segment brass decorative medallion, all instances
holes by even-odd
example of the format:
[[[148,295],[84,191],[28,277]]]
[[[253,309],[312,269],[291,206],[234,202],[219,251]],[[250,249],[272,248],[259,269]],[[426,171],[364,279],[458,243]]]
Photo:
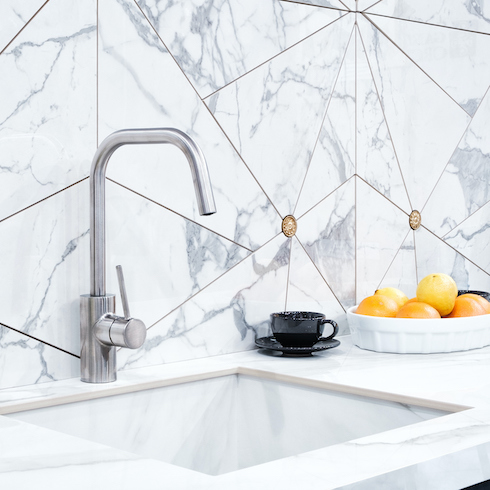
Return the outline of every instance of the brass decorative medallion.
[[[282,224],[282,230],[284,234],[288,237],[290,237],[294,236],[297,230],[297,224],[296,220],[292,215],[288,215],[283,219]]]
[[[409,217],[409,222],[410,226],[413,230],[417,230],[420,227],[421,223],[421,215],[419,211],[415,210],[413,210]]]

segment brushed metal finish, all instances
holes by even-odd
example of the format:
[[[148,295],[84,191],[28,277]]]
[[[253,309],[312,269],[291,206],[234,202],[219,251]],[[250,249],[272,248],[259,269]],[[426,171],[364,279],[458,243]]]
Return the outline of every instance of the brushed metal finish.
[[[105,179],[108,162],[115,150],[121,146],[129,144],[171,144],[176,146],[185,154],[190,166],[199,209],[201,216],[216,213],[216,208],[206,161],[198,145],[186,134],[176,128],[150,128],[121,130],[111,134],[100,144],[93,158],[90,177],[90,295],[82,295],[80,300],[81,374],[82,381],[96,383],[116,381],[116,347],[124,347],[134,349],[141,347],[146,339],[146,327],[141,320],[130,318],[129,308],[122,270],[118,265],[117,271],[124,312],[124,317],[115,316],[115,295],[106,294],[105,202]]]
[[[102,383],[116,381],[116,349],[100,342],[96,336],[94,330],[99,319],[107,313],[115,311],[115,295],[108,295],[100,297],[95,297],[88,295],[82,295],[80,299],[81,344],[81,380],[85,382],[96,383]]]
[[[91,204],[90,208],[91,218],[91,292],[92,296],[104,296],[106,291],[105,244],[105,178],[108,161],[116,149],[127,144],[172,144],[178,147],[184,154],[189,161],[200,213],[204,215],[214,214],[216,210],[212,188],[206,161],[200,147],[187,135],[176,128],[153,128],[151,129],[132,129],[117,131],[108,136],[99,146],[93,158],[90,177],[90,188]]]

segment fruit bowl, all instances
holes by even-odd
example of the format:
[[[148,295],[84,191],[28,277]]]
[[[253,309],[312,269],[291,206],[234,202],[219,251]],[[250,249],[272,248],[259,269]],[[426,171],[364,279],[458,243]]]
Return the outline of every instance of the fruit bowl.
[[[348,309],[347,314],[348,321],[354,344],[363,349],[389,353],[411,353],[418,354],[439,353],[461,351],[484,347],[490,344],[490,314],[476,316],[456,318],[428,319],[392,318],[378,317],[356,314],[357,305]]]

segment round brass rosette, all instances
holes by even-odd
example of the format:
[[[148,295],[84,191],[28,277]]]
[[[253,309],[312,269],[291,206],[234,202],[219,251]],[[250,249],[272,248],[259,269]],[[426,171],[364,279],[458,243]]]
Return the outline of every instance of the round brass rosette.
[[[297,224],[296,220],[292,215],[288,215],[283,219],[282,224],[282,230],[284,234],[288,237],[290,237],[294,236],[297,230]]]
[[[421,223],[421,215],[419,211],[415,210],[413,210],[409,217],[409,222],[410,226],[413,230],[417,230],[420,227]]]

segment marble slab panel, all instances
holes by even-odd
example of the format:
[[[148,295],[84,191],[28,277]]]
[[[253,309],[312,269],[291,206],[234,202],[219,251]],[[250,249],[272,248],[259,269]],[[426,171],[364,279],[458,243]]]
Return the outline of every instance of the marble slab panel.
[[[487,203],[458,226],[452,230],[444,237],[444,241],[485,271],[490,272],[490,203]]]
[[[26,24],[43,4],[46,0],[25,0],[21,2],[14,0],[3,0],[0,4],[0,53]]]
[[[490,93],[487,92],[461,141],[456,149],[422,212],[424,225],[439,236],[443,236],[484,205],[490,200],[490,195],[488,182],[490,182],[490,142],[487,135],[490,124]]]
[[[352,177],[325,199],[298,220],[298,230],[296,236],[324,278],[343,307],[347,308],[355,304],[355,214],[356,210],[355,199],[355,181]]]
[[[417,22],[411,22],[379,16],[367,16],[371,21],[402,50],[467,112],[473,115],[487,90],[490,84],[490,62],[487,55],[490,49],[490,35],[442,27],[425,25]]]
[[[293,214],[297,217],[301,216],[355,173],[355,103],[355,68],[356,64],[354,35],[351,35],[350,41],[343,60],[342,64],[320,133],[318,137],[302,188]]]
[[[152,325],[224,273],[248,255],[250,251],[145,198],[109,181],[107,185],[106,245],[107,251],[107,284],[108,292],[115,293],[119,291],[115,267],[120,264],[124,270],[132,316],[143,320],[148,327]],[[123,313],[118,302],[119,314]]]
[[[405,293],[409,298],[413,298],[416,294],[416,290],[418,283],[416,264],[414,236],[414,232],[410,231],[397,253],[377,288],[388,287],[396,287]]]
[[[347,2],[343,0],[281,0],[282,3],[292,2],[302,4],[311,5],[329,8],[336,9],[340,9],[347,10],[347,3],[352,0],[347,0]]]
[[[192,136],[202,149],[207,160],[218,212],[211,216],[199,217],[189,165],[181,151],[168,145],[140,145],[136,147],[123,147],[112,156],[107,175],[120,183],[173,210],[211,230],[250,249],[255,249],[279,232],[281,223],[277,213],[223,132],[139,9],[130,1],[107,0],[99,5],[99,136],[100,140],[115,130],[134,127],[177,127]]]
[[[255,338],[270,335],[270,313],[285,310],[288,266],[290,253],[288,239],[281,234],[242,261],[148,330],[145,344],[135,352],[124,349],[118,352],[118,362],[122,369],[159,364],[247,350],[255,347]]]
[[[369,184],[406,212],[410,214],[411,210],[406,187],[401,172],[398,160],[392,144],[390,132],[385,120],[377,89],[373,79],[372,74],[361,39],[357,38],[356,93],[356,124],[357,128],[356,143],[356,162],[357,174]]]
[[[139,0],[138,3],[163,42],[200,95],[205,97],[310,35],[339,17],[341,12],[330,9],[316,9],[301,4],[266,0],[249,0],[245,2],[237,0],[188,0],[176,2],[169,0]]]
[[[490,33],[490,6],[486,0],[432,0],[428,2],[424,0],[384,0],[377,3],[369,9],[369,13],[374,13],[382,15],[433,24],[458,28],[487,33]]]
[[[312,153],[352,30],[354,18],[353,14],[348,14],[277,57],[224,88],[206,100],[210,109],[274,204],[280,214],[284,216],[293,212]]]
[[[79,375],[80,369],[80,363],[79,358],[15,331],[0,324],[0,389],[18,386],[30,385],[75,377]]]
[[[412,208],[421,209],[425,203],[465,130],[470,119],[469,115],[378,30],[362,16],[358,21],[362,40],[381,102],[386,120],[408,192]]]
[[[307,311],[320,312],[326,315],[326,318],[331,319],[337,322],[339,326],[339,336],[348,334],[349,330],[344,309],[323,277],[303,247],[297,239],[293,236],[292,240],[288,288],[287,288],[286,311]],[[329,325],[325,325],[325,332],[331,332]]]
[[[96,147],[96,35],[95,0],[80,2],[73,0],[55,0],[48,2],[21,33],[0,56],[0,72],[9,74],[0,78],[0,152],[2,159],[0,170],[0,220],[80,180],[88,175],[91,159]]]
[[[356,289],[357,303],[367,296],[372,295],[378,287],[410,230],[407,214],[402,211],[379,193],[360,179],[357,179],[356,186]]]
[[[359,11],[363,11],[368,9],[372,7],[377,3],[384,0],[356,0],[357,2],[357,10]]]
[[[0,283],[0,295],[1,301],[0,322],[36,338],[78,355],[79,351],[79,294],[88,293],[89,277],[89,240],[88,181],[83,181],[0,223],[0,257],[0,277],[5,278]]]
[[[466,289],[490,291],[490,275],[472,262],[459,253],[451,246],[428,231],[423,226],[415,232],[415,242],[418,277],[419,280],[434,272],[440,272],[448,274],[454,279],[459,289]]]

